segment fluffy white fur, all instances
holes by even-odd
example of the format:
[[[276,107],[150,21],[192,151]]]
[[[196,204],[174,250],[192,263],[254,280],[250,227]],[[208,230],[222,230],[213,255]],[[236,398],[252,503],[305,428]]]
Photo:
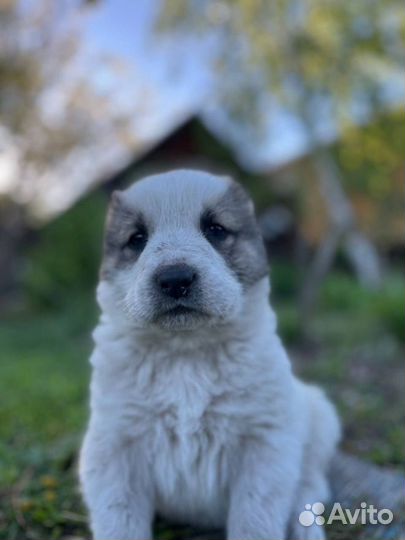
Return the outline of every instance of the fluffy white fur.
[[[299,524],[298,517],[305,504],[328,499],[328,489],[325,473],[339,438],[339,425],[333,408],[319,389],[302,383],[293,375],[288,358],[276,332],[275,316],[268,302],[269,284],[267,276],[247,288],[240,284],[221,256],[198,231],[198,217],[204,205],[213,203],[227,192],[229,181],[196,171],[177,171],[142,180],[123,194],[126,204],[147,213],[153,233],[136,263],[117,271],[113,278],[101,280],[98,289],[98,301],[102,312],[99,324],[94,333],[95,347],[92,357],[91,416],[81,453],[80,476],[84,497],[89,509],[93,534],[97,540],[145,540],[153,537],[153,517],[157,513],[169,519],[205,526],[225,526],[229,540],[323,539],[323,528],[317,525],[306,528]],[[202,304],[210,317],[189,324],[184,319],[176,326],[154,324],[150,296],[153,292],[150,277],[160,265],[179,261],[190,263],[201,272]]]

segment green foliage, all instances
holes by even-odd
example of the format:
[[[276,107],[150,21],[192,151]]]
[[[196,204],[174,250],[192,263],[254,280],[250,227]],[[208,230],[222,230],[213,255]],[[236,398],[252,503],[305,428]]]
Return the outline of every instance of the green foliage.
[[[331,320],[332,325],[341,325],[323,338],[327,341],[334,339],[334,335],[338,334],[340,341],[344,335],[348,325],[356,324],[357,331],[361,331],[361,327],[372,327],[378,332],[387,333],[400,342],[405,341],[405,312],[403,304],[405,293],[405,285],[402,275],[393,272],[389,273],[381,289],[371,291],[361,285],[348,274],[335,271],[328,276],[321,290],[318,310],[322,313],[330,313],[339,314],[338,321]],[[298,343],[303,336],[298,301],[302,279],[301,272],[297,266],[289,263],[277,262],[272,264],[270,275],[272,288],[272,299],[277,307],[280,334],[287,343]],[[325,320],[322,327],[326,330],[329,324]]]
[[[298,304],[293,306],[284,304],[280,306],[277,311],[278,323],[278,331],[283,342],[289,345],[296,344],[300,342],[303,336],[302,327],[300,320]]]
[[[398,199],[398,191],[403,191],[403,178],[398,178],[399,172],[404,166],[403,150],[405,146],[405,132],[404,128],[405,110],[401,108],[395,111],[382,115],[374,122],[367,126],[356,127],[352,126],[345,130],[343,138],[337,146],[336,156],[341,166],[345,183],[352,193],[357,193],[361,194],[365,192],[375,201],[392,206]],[[399,203],[402,209],[402,199]]]
[[[403,302],[405,294],[405,284],[402,275],[391,274],[385,281],[381,289],[371,292],[352,279],[347,275],[340,273],[333,273],[328,278],[321,292],[321,309],[350,313],[351,317],[356,316],[364,321],[371,321],[383,328],[400,341],[405,341],[405,312]]]
[[[322,289],[320,302],[323,309],[343,312],[346,311],[360,311],[366,308],[370,302],[370,292],[355,281],[347,274],[335,272],[328,276]]]
[[[282,262],[274,261],[271,265],[270,276],[272,292],[275,298],[289,299],[296,298],[299,292],[302,280],[302,273],[298,265],[293,262]]]
[[[25,273],[25,290],[31,303],[37,307],[57,307],[64,303],[70,296],[80,292],[86,293],[93,290],[96,283],[102,243],[102,234],[106,205],[106,200],[99,192],[85,198],[68,211],[41,230],[38,242],[31,248],[27,254],[28,265]]]
[[[175,0],[164,5],[158,27],[159,31],[180,30],[185,33],[205,35],[216,34],[221,38],[213,63],[217,70],[220,82],[218,92],[222,97],[222,104],[232,117],[247,120],[263,117],[260,98],[265,91],[300,118],[311,132],[314,100],[325,96],[331,105],[331,112],[338,121],[350,121],[354,95],[376,111],[381,104],[382,86],[389,79],[395,81],[402,71],[403,61],[402,39],[405,26],[404,12],[400,0],[388,0],[384,5],[366,0],[354,2],[325,2],[313,0],[300,5],[290,0],[267,2],[244,0],[218,2]]]
[[[342,171],[342,180],[347,191],[355,205],[359,219],[367,234],[377,240],[381,245],[402,244],[404,224],[403,210],[405,161],[403,150],[405,146],[405,132],[404,128],[405,112],[403,108],[383,115],[367,126],[357,127],[352,126],[344,131],[342,138],[332,151]]]
[[[387,330],[397,337],[400,341],[405,341],[405,321],[404,298],[405,288],[402,276],[398,276],[397,279],[392,281],[376,297],[375,302],[375,308],[378,315]]]
[[[87,360],[90,348],[89,329],[94,322],[94,314],[87,298],[68,305],[63,311],[15,319],[8,322],[2,321],[0,332],[0,377],[1,385],[0,430],[0,539],[5,540],[56,538],[67,535],[76,536],[79,532],[86,535],[85,518],[80,497],[77,490],[76,455],[87,414],[86,401],[89,373]]]
[[[300,322],[300,317],[298,301],[299,292],[302,278],[300,269],[297,265],[290,262],[274,261],[271,265],[270,273],[271,291],[271,296],[273,303],[277,306],[278,324],[278,329],[284,342],[290,344],[299,342],[302,337],[302,326]]]

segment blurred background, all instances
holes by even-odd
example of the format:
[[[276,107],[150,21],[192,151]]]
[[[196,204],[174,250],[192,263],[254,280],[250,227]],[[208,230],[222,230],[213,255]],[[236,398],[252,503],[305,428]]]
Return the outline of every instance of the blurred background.
[[[87,416],[88,358],[91,347],[90,332],[98,317],[93,293],[97,280],[104,216],[110,192],[145,174],[180,166],[199,167],[236,176],[254,196],[271,264],[272,299],[279,317],[279,327],[299,375],[322,384],[339,408],[345,427],[344,449],[378,464],[404,468],[404,250],[405,96],[404,63],[405,10],[400,0],[343,2],[328,0],[175,0],[99,1],[0,0],[0,539],[85,538],[88,533],[76,481],[76,457]],[[157,537],[171,539],[193,535],[159,524]],[[345,533],[331,532],[332,538],[360,538],[346,528]]]

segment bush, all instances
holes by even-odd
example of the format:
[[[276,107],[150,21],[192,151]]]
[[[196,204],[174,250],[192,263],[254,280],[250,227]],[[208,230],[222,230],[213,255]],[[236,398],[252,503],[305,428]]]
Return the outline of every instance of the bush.
[[[103,225],[106,207],[106,199],[100,192],[89,196],[77,204],[71,209],[41,230],[38,242],[33,245],[27,254],[28,261],[25,273],[24,283],[29,303],[35,307],[44,308],[57,307],[66,302],[66,299],[78,292],[93,290],[96,282],[101,251]]]
[[[405,341],[405,319],[404,298],[405,288],[402,277],[397,276],[391,279],[377,296],[375,303],[375,310],[377,314],[387,330],[394,335],[401,341]]]
[[[271,264],[270,275],[272,294],[275,299],[296,299],[299,293],[302,279],[301,271],[294,262],[275,261]]]
[[[371,291],[361,285],[355,280],[349,276],[341,273],[334,273],[329,276],[322,288],[320,302],[322,311],[332,311],[347,312],[360,318],[376,322],[401,341],[405,341],[405,312],[404,307],[405,285],[402,276],[391,272],[386,277],[381,289],[375,291]]]
[[[329,275],[326,280],[321,289],[320,302],[321,307],[326,310],[339,311],[339,312],[356,310],[360,311],[368,306],[371,300],[373,295],[370,291],[362,286],[356,279],[349,275],[341,272],[334,272]]]

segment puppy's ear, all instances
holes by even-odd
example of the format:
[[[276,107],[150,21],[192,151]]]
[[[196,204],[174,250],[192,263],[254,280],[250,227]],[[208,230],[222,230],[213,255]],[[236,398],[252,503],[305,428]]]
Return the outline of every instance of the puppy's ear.
[[[229,176],[227,176],[228,180],[230,183],[230,190],[232,193],[232,195],[239,204],[246,209],[247,213],[251,215],[256,219],[256,211],[254,202],[248,191],[245,188],[239,181]]]
[[[118,206],[123,204],[123,192],[120,190],[114,190],[111,195],[109,205],[112,206]]]
[[[114,190],[111,195],[108,206],[107,211],[105,222],[104,232],[105,236],[112,225],[114,217],[119,209],[123,207],[122,198],[122,192],[118,190]]]
[[[111,195],[110,202],[108,207],[104,230],[103,255],[100,276],[103,279],[107,279],[112,275],[114,270],[123,261],[121,256],[122,246],[125,242],[127,238],[135,219],[134,215],[134,211],[129,208],[125,201],[125,194],[121,191],[114,191]]]
[[[127,205],[125,199],[125,195],[123,191],[119,190],[114,190],[111,195],[107,213],[106,226],[107,227],[116,219],[121,220],[126,218],[130,214],[130,210]]]
[[[134,211],[128,206],[124,191],[116,190],[112,192],[106,218],[105,229],[105,235],[111,239],[115,236],[120,234],[122,230],[125,230],[130,223],[133,222],[134,216]]]

